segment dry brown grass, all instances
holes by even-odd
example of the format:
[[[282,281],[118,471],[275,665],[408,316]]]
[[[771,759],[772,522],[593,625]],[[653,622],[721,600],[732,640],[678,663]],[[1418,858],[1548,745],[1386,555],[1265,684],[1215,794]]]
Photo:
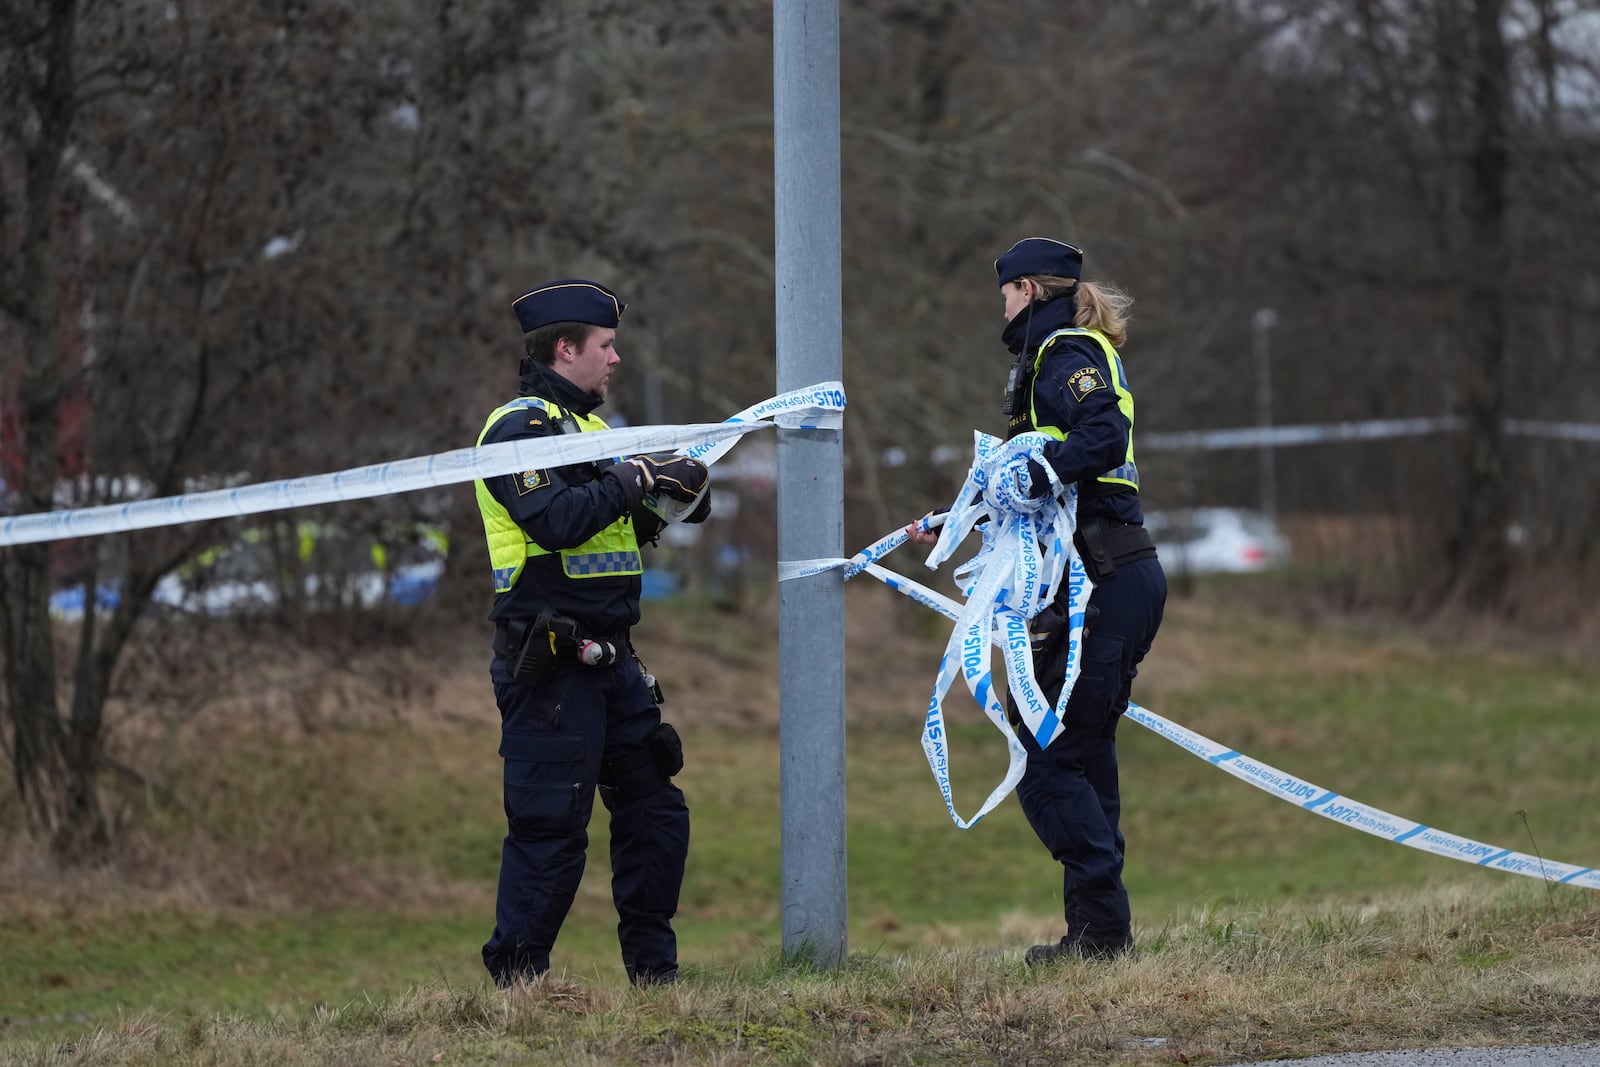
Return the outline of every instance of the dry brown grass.
[[[691,973],[676,987],[643,990],[555,979],[506,992],[429,986],[392,999],[330,1007],[301,1023],[239,1018],[181,1021],[139,1015],[70,1045],[22,1056],[15,1063],[131,1064],[498,1063],[934,1064],[959,1063],[1199,1065],[1378,1048],[1563,1044],[1600,1040],[1600,913],[1593,908],[1550,914],[1535,893],[1450,890],[1358,908],[1316,912],[1203,913],[1147,942],[1140,957],[1111,964],[1071,963],[1031,972],[1012,957],[970,952],[931,952],[912,957],[857,957],[837,973],[772,962],[727,973]]]
[[[41,920],[175,909],[194,911],[240,909],[255,913],[343,907],[426,910],[492,901],[492,887],[449,879],[429,866],[341,854],[343,804],[400,779],[423,756],[445,774],[471,781],[479,769],[465,766],[473,748],[458,743],[431,745],[430,738],[476,726],[484,732],[480,753],[493,754],[498,726],[484,673],[487,654],[466,657],[469,628],[456,625],[393,649],[356,646],[346,635],[228,626],[191,619],[196,624],[156,626],[128,651],[107,714],[107,757],[102,792],[114,833],[111,851],[96,864],[64,867],[25,834],[14,796],[0,799],[0,911]],[[293,805],[297,777],[309,774],[319,790]],[[355,739],[394,731],[398,745],[357,744]],[[282,746],[294,747],[298,758],[288,762],[273,755]],[[486,806],[498,810],[491,791],[484,792]]]

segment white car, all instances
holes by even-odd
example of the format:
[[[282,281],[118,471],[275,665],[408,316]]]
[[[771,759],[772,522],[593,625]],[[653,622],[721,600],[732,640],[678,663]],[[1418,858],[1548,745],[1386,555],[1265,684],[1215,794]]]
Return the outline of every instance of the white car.
[[[1260,512],[1232,508],[1202,507],[1167,511],[1146,511],[1145,521],[1165,570],[1175,574],[1246,573],[1266,570],[1287,562],[1291,555],[1289,543],[1272,519]]]

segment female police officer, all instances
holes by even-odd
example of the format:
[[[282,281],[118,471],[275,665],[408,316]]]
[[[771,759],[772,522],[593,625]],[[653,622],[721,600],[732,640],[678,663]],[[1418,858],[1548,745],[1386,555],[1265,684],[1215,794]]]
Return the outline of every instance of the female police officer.
[[[1142,521],[1133,448],[1133,397],[1116,346],[1124,343],[1130,299],[1108,286],[1081,281],[1082,251],[1070,244],[1044,237],[1020,240],[995,261],[1007,323],[1001,339],[1016,358],[1006,392],[1007,437],[1038,430],[1053,438],[1043,452],[1061,483],[1078,485],[1076,546],[1095,585],[1086,615],[1081,670],[1065,709],[1062,732],[1043,750],[1025,728],[1016,731],[1029,756],[1017,793],[1030,826],[1064,869],[1064,909],[1068,932],[1057,943],[1032,947],[1025,957],[1030,966],[1070,957],[1111,958],[1132,949],[1129,897],[1121,879],[1124,854],[1115,737],[1139,663],[1149,650],[1162,618],[1167,581]],[[1057,700],[1064,679],[1067,629],[1059,600],[1033,620],[1035,670],[1048,699]],[[1030,495],[1049,493],[1047,472],[1030,463]],[[913,523],[912,540],[931,545],[938,537]],[[1020,722],[1013,703],[1010,709],[1014,726]]]

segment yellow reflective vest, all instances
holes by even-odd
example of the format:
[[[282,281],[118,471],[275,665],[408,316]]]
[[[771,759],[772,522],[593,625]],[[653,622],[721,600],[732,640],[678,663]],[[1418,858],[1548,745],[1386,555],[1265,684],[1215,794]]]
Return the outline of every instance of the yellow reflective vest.
[[[1134,458],[1133,432],[1134,414],[1134,401],[1126,381],[1119,354],[1103,333],[1097,330],[1080,328],[1056,330],[1043,340],[1034,359],[1032,383],[1029,388],[1029,418],[1035,429],[1057,440],[1066,440],[1068,431],[1056,426],[1040,424],[1034,402],[1034,390],[1046,351],[1057,338],[1066,335],[1078,335],[1090,337],[1098,343],[1105,356],[1111,372],[1112,384],[1116,394],[1119,408],[1129,424],[1126,457],[1123,463],[1097,477],[1096,482],[1112,486],[1127,486],[1137,491],[1139,487],[1139,480]]]
[[[509,592],[520,577],[529,558],[549,554],[553,551],[537,544],[511,516],[508,510],[494,497],[482,479],[475,481],[475,494],[484,526],[496,593]],[[576,579],[642,574],[642,561],[631,516],[625,514],[578,546],[558,550],[564,575]],[[501,418],[512,412],[538,407],[546,411],[554,422],[573,419],[581,433],[610,429],[599,416],[572,414],[553,401],[526,395],[503,405],[490,414],[476,442],[480,446],[488,432]]]

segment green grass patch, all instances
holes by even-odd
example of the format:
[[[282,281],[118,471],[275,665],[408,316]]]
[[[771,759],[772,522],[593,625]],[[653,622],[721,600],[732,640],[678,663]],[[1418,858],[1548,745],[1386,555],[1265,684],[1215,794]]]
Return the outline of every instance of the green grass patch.
[[[1373,906],[1211,911],[1145,942],[1138,957],[1109,964],[1070,962],[1035,972],[1010,956],[948,948],[908,954],[856,953],[838,970],[818,971],[772,956],[726,969],[692,969],[679,986],[637,991],[601,983],[554,979],[504,992],[432,981],[393,995],[366,997],[304,1013],[129,1014],[66,1041],[12,1041],[0,1045],[18,1063],[134,1064],[508,1063],[712,1062],[734,1064],[1046,1062],[1150,1067],[1177,1062],[1201,1065],[1374,1048],[1592,1042],[1600,1038],[1595,947],[1600,908],[1548,907],[1529,886],[1386,899]]]
[[[848,737],[849,969],[833,978],[787,968],[781,958],[780,760],[773,724],[735,725],[697,719],[691,680],[677,683],[669,712],[685,738],[693,838],[679,921],[681,957],[695,989],[721,991],[715,1007],[662,1009],[671,991],[642,1002],[637,1042],[606,1031],[607,1012],[632,1013],[616,950],[603,809],[591,827],[590,867],[555,951],[557,995],[510,1022],[483,977],[477,951],[490,931],[502,828],[495,726],[485,687],[483,718],[388,720],[307,735],[210,729],[175,760],[167,777],[187,809],[152,808],[111,874],[24,873],[0,888],[0,1051],[120,1031],[124,1048],[209,1048],[254,1036],[269,1045],[301,1026],[309,1049],[353,1033],[366,1054],[389,1056],[400,1047],[371,1037],[373,1027],[431,1033],[468,1062],[510,1062],[530,1049],[629,1059],[692,1055],[738,1062],[807,1062],[865,1041],[894,1062],[909,1062],[909,1022],[972,1000],[918,968],[936,968],[1024,1002],[1015,1019],[932,1039],[929,1063],[1050,1045],[1019,956],[1026,944],[1060,934],[1060,873],[1010,799],[969,832],[954,828],[918,744],[925,691],[869,694],[876,706],[907,710],[853,720]],[[1450,832],[1562,862],[1600,864],[1600,782],[1594,776],[1600,674],[1542,659],[1432,647],[1382,634],[1365,637],[1242,616],[1185,632],[1182,616],[1169,625],[1176,660],[1194,643],[1209,666],[1174,684],[1155,670],[1138,698],[1157,712],[1310,782]],[[1462,981],[1538,965],[1541,930],[1572,929],[1570,944],[1594,946],[1594,891],[1540,884],[1387,843],[1277,801],[1129,722],[1121,732],[1127,870],[1141,950],[1163,970],[1154,985],[1219,966],[1274,982],[1269,1012],[1317,1018],[1315,993],[1281,971],[1279,956],[1309,959],[1336,977],[1343,966],[1412,973],[1391,943],[1411,941]],[[975,708],[951,700],[951,771],[958,811],[970,816],[1005,772],[1005,745]],[[860,995],[863,1007],[795,1017],[801,987],[821,999]],[[1490,902],[1472,923],[1429,901],[1465,896]],[[1302,1050],[1331,1046],[1343,1023],[1302,1028]],[[583,1029],[561,1014],[564,1004],[600,1010]],[[448,1013],[489,1013],[472,1035]],[[1410,900],[1424,901],[1422,917],[1390,919]],[[928,641],[930,687],[938,641]],[[760,1003],[742,1015],[724,1002]]]

